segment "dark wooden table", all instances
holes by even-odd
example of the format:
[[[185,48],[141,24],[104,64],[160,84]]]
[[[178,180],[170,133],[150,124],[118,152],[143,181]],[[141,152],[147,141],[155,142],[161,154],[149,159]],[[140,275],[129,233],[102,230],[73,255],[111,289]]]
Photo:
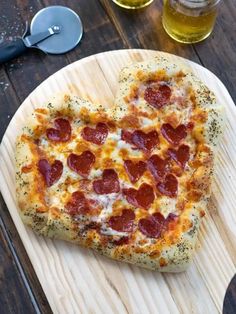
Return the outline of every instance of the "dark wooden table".
[[[236,11],[235,0],[224,0],[221,6],[219,16],[213,34],[204,42],[193,45],[184,45],[174,42],[164,31],[161,25],[161,14],[162,0],[155,0],[153,4],[146,9],[132,12],[118,8],[111,0],[0,0],[0,42],[9,41],[23,34],[26,20],[30,21],[37,11],[48,5],[63,5],[68,6],[77,12],[81,17],[84,27],[84,36],[80,46],[65,55],[55,56],[46,55],[38,51],[31,51],[18,59],[0,66],[0,141],[11,118],[21,103],[35,87],[50,75],[66,65],[89,55],[108,50],[127,48],[145,48],[165,51],[185,57],[203,65],[216,74],[225,84],[234,100],[236,101],[236,17]],[[50,308],[14,225],[4,202],[0,194],[0,313],[51,313]],[[234,277],[228,289],[224,302],[224,314],[236,314],[236,277]]]

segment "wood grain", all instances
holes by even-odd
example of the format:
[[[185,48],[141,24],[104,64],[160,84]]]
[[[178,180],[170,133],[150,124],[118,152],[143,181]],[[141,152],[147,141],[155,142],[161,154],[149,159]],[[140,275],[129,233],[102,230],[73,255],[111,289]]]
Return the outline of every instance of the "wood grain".
[[[187,45],[179,43],[170,38],[163,29],[161,20],[162,14],[162,0],[156,0],[149,6],[143,10],[133,11],[120,8],[109,0],[99,0],[118,31],[121,38],[128,48],[145,48],[159,50],[175,54],[192,60],[205,66],[219,77],[227,87],[234,101],[236,101],[236,91],[235,87],[236,73],[236,60],[235,56],[236,46],[235,36],[236,30],[236,15],[235,2],[232,0],[222,1],[219,10],[219,15],[213,32],[207,40],[193,45]]]
[[[41,84],[24,102],[12,120],[2,141],[0,163],[2,174],[0,178],[0,184],[4,198],[7,204],[14,222],[52,309],[56,313],[68,312],[85,313],[178,313],[219,313],[222,309],[225,291],[235,271],[236,255],[235,213],[234,206],[234,193],[236,186],[235,160],[236,156],[234,139],[235,135],[234,123],[236,116],[234,104],[223,84],[210,72],[198,65],[187,61],[196,73],[216,94],[219,100],[225,104],[227,116],[226,131],[219,152],[213,191],[212,204],[202,224],[197,252],[193,263],[187,272],[179,274],[160,274],[117,262],[111,261],[92,252],[61,241],[54,241],[35,236],[29,229],[24,227],[18,215],[15,203],[14,186],[14,141],[17,133],[34,107],[45,104],[52,95],[60,91],[69,91],[101,103],[112,102],[117,88],[117,79],[119,70],[130,61],[140,60],[156,55],[158,52],[125,50],[93,56],[77,62],[61,70]],[[177,60],[173,55],[170,60]]]
[[[0,264],[0,289],[5,292],[0,294],[0,304],[4,304],[4,308],[1,308],[1,314],[16,313],[24,313],[24,309],[28,309],[27,313],[45,313],[49,314],[52,313],[47,300],[25,249],[20,238],[6,206],[1,195],[0,196],[0,205],[4,204],[1,206],[0,228],[2,236],[0,239],[1,255],[2,262]],[[10,270],[6,272],[6,268]],[[10,275],[11,280],[8,279]]]
[[[7,243],[6,236],[3,231],[3,228],[0,228],[0,266],[1,264],[0,273],[0,282],[1,286],[4,290],[4,293],[1,292],[0,295],[1,313],[4,314],[22,313],[25,311],[30,314],[36,313],[34,312],[38,305],[34,306],[33,302],[29,302],[28,293],[21,275],[15,262],[14,263],[10,248]],[[0,226],[2,227],[3,222],[0,218]],[[10,304],[8,301],[10,298],[12,301]]]
[[[121,38],[128,48],[145,48],[169,52],[186,58],[190,58],[192,61],[199,62],[199,59],[192,45],[185,45],[175,42],[167,35],[162,26],[162,1],[155,1],[149,6],[144,9],[135,11],[122,9],[109,0],[100,0],[100,2],[106,11],[110,18],[110,19],[115,26]]]
[[[235,1],[221,1],[219,8],[219,14],[217,18],[216,24],[212,34],[206,41],[194,45],[194,49],[201,63],[219,77],[222,82],[226,85],[229,92],[235,103],[236,101],[236,91],[235,87],[236,73],[236,57],[235,59],[236,43],[235,37],[236,29],[236,16]]]

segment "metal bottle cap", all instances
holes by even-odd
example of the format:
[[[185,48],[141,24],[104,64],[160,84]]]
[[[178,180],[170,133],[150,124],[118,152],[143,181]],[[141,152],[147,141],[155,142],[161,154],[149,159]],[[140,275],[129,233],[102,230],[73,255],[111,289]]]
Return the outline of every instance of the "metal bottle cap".
[[[52,28],[52,25],[56,25],[61,30],[57,35],[51,36],[36,44],[34,46],[42,50],[47,53],[52,54],[62,54],[67,52],[73,49],[80,41],[83,33],[83,29],[81,21],[79,16],[75,12],[68,8],[63,6],[49,6],[39,11],[34,17],[31,22],[30,31],[31,35],[37,34],[43,32],[48,29]]]

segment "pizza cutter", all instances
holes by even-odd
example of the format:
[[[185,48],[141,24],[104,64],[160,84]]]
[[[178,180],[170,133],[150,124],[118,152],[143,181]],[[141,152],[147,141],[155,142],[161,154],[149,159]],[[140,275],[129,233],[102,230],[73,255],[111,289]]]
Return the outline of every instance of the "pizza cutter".
[[[41,50],[46,53],[53,54],[63,54],[73,49],[80,41],[82,37],[83,31],[82,23],[79,16],[74,11],[67,7],[61,6],[49,6],[39,11],[32,19],[30,27],[28,27],[28,23],[26,23],[26,29],[22,37],[10,43],[6,43],[0,46],[0,64],[10,60],[24,53],[29,48],[36,48]]]

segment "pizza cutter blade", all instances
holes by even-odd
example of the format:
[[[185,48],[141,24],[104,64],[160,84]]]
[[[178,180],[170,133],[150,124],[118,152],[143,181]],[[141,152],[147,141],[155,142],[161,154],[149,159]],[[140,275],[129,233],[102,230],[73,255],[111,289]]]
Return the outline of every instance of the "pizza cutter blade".
[[[26,29],[22,37],[10,43],[7,43],[0,46],[0,64],[10,60],[22,54],[29,48],[36,48],[41,50],[46,53],[53,54],[63,54],[73,49],[80,41],[82,37],[83,31],[82,23],[79,16],[74,11],[67,7],[61,6],[49,6],[39,11],[32,20],[30,27],[26,26]]]

